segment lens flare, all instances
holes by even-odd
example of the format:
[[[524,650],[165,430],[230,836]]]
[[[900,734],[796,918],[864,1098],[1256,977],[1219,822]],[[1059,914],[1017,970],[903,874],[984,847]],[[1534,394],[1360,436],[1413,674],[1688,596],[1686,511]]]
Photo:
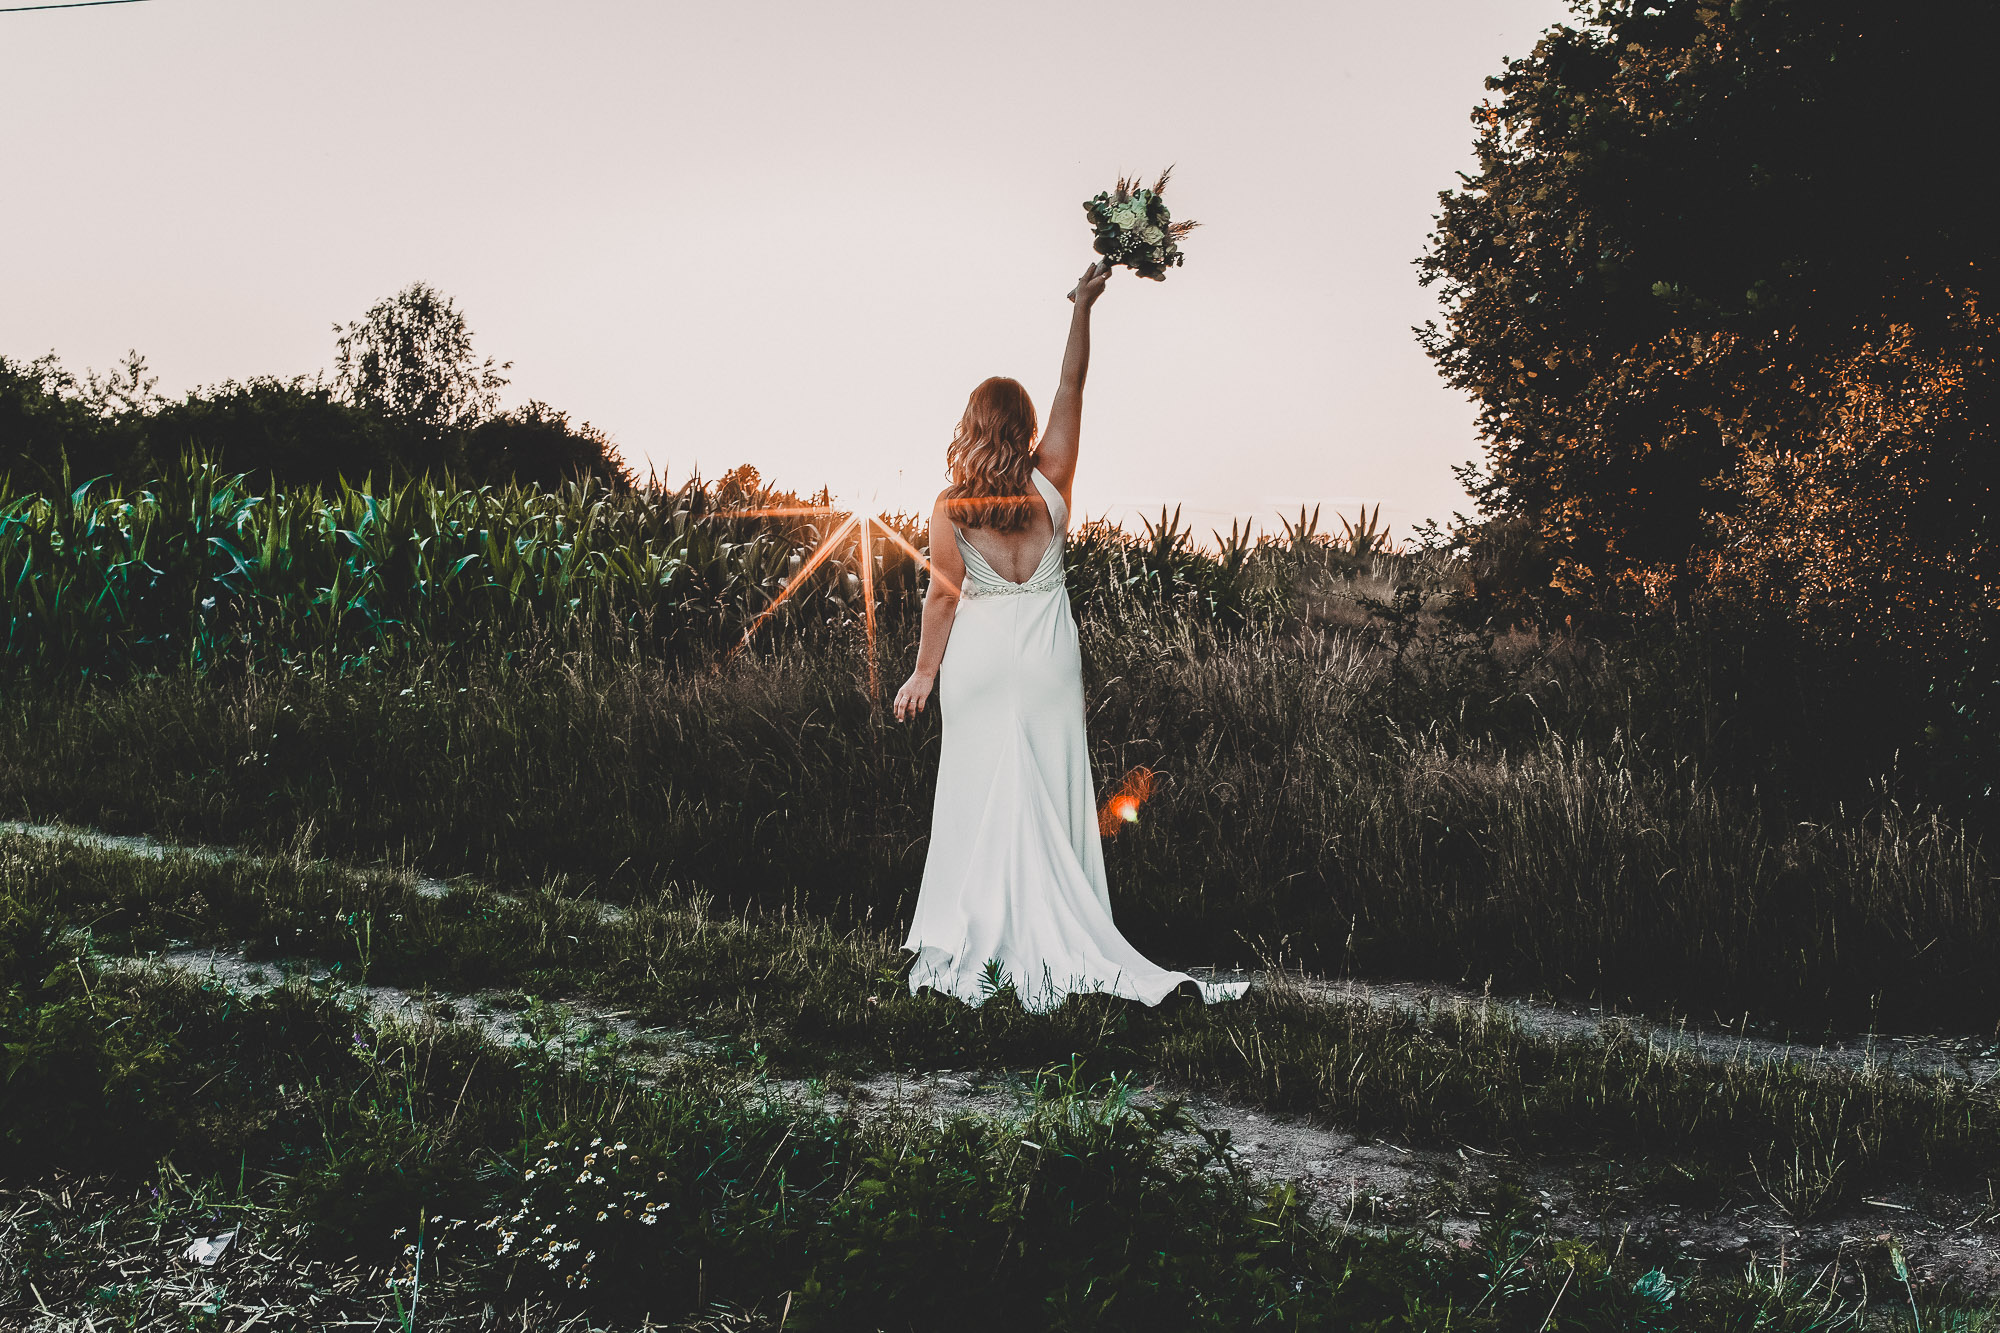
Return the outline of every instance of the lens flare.
[[[1105,799],[1099,811],[1098,821],[1101,837],[1115,837],[1125,824],[1138,822],[1140,807],[1151,797],[1155,775],[1150,768],[1139,766],[1129,771]]]
[[[764,624],[853,533],[863,603],[871,707],[880,695],[876,649],[877,632],[874,581],[874,539],[879,535],[907,553],[955,596],[959,589],[937,571],[928,557],[879,516],[850,513],[809,555],[799,569],[781,587],[769,605],[758,614],[729,654],[732,659],[746,647]],[[827,507],[791,506],[775,508],[713,512],[708,517],[721,519],[819,516],[836,518],[842,512]]]

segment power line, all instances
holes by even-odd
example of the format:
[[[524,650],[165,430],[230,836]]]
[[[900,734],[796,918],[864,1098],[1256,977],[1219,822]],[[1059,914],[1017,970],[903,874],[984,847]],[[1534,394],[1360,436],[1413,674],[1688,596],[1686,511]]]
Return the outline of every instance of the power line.
[[[0,13],[63,9],[117,4],[140,3],[147,0],[67,0],[67,3],[54,3],[31,5],[0,7]]]

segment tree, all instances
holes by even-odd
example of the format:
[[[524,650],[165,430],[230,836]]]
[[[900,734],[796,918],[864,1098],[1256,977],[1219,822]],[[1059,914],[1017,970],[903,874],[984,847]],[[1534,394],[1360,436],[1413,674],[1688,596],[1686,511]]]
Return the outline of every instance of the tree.
[[[131,350],[102,378],[94,371],[87,371],[82,393],[85,402],[101,419],[149,413],[167,402],[156,390],[159,377],[150,373],[146,358],[135,349]]]
[[[471,426],[496,411],[499,389],[508,382],[502,373],[513,365],[476,357],[468,324],[452,300],[425,283],[419,282],[376,304],[358,322],[337,326],[336,389],[355,405],[374,409],[435,434]]]
[[[124,469],[135,444],[128,432],[110,430],[100,404],[93,403],[77,380],[52,353],[27,363],[0,356],[0,476],[10,476],[15,485],[29,487],[60,482],[66,460],[76,481]]]
[[[359,485],[366,477],[382,482],[408,469],[408,459],[425,451],[418,431],[378,410],[342,400],[320,377],[255,377],[190,392],[182,400],[159,407],[144,424],[147,475],[159,475],[173,468],[184,453],[193,451],[215,460],[225,471],[251,473],[258,483],[329,485],[342,478]]]
[[[466,475],[489,481],[511,480],[551,488],[589,475],[616,489],[629,488],[636,480],[609,437],[587,422],[572,427],[567,414],[539,401],[531,401],[522,408],[487,418],[466,434],[463,463]]]
[[[178,400],[164,399],[139,352],[129,352],[107,376],[89,371],[81,382],[51,355],[29,363],[0,358],[0,473],[27,487],[58,483],[66,466],[76,480],[107,475],[126,485],[140,485],[177,471],[185,454],[195,453],[263,484],[325,484],[428,474],[472,485],[512,481],[551,487],[587,475],[619,488],[635,482],[608,435],[542,402],[501,414],[496,409],[506,366],[476,356],[464,316],[449,299],[421,282],[373,306],[360,321],[337,327],[336,379],[261,376],[190,391]]]
[[[1987,56],[2000,34],[2000,8],[1978,0],[1901,7],[1872,0],[1633,0],[1578,9],[1578,24],[1558,27],[1487,85],[1498,97],[1475,108],[1479,171],[1447,195],[1420,272],[1439,288],[1446,315],[1419,332],[1446,379],[1478,400],[1487,464],[1474,489],[1485,515],[1524,518],[1538,529],[1562,592],[1599,604],[1627,588],[1674,595],[1724,579],[1772,590],[1803,578],[1820,588],[1792,609],[1855,626],[1876,622],[1894,561],[1994,572],[1992,379],[1979,365],[1995,330],[1979,298],[2000,234],[1991,175],[1978,166],[1970,129],[1986,121]],[[1955,406],[1908,430],[1868,407],[1927,386],[1957,385]],[[1864,511],[1874,536],[1809,576],[1797,562],[1840,546],[1844,525]]]

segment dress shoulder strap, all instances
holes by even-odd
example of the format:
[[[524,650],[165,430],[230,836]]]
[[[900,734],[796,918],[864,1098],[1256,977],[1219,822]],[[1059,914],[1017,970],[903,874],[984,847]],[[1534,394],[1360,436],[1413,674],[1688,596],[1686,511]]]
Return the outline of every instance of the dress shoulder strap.
[[[1037,466],[1031,469],[1032,480],[1044,498],[1049,510],[1055,534],[1058,540],[1067,529],[1068,511],[1059,491]]]

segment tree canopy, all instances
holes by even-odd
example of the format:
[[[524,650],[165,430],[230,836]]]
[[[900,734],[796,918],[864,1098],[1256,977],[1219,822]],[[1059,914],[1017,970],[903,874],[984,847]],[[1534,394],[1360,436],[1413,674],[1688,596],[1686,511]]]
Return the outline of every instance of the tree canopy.
[[[497,395],[507,366],[476,355],[465,318],[452,301],[420,282],[373,306],[360,321],[337,327],[336,378],[260,376],[199,389],[173,401],[159,395],[144,358],[132,351],[109,375],[77,377],[51,355],[23,363],[0,356],[0,472],[29,487],[59,479],[66,465],[75,480],[106,475],[133,485],[161,476],[189,452],[212,458],[225,469],[290,484],[449,473],[463,482],[556,485],[587,474],[619,487],[634,480],[608,435],[541,402],[501,412]]]
[[[1525,522],[1549,556],[1556,591],[1583,605],[1733,586],[1842,633],[1904,636],[1942,651],[1993,613],[1994,317],[1981,295],[2000,229],[1981,139],[2000,9],[1982,0],[1902,6],[1871,0],[1635,0],[1587,7],[1487,83],[1493,95],[1473,111],[1479,169],[1448,194],[1420,268],[1445,310],[1420,336],[1448,381],[1477,399],[1486,466],[1471,478],[1485,517]]]
[[[337,336],[335,388],[354,405],[376,409],[413,426],[439,431],[473,424],[497,411],[499,389],[509,383],[503,373],[513,365],[476,357],[467,320],[451,299],[420,280],[371,307],[361,320],[333,328]]]

